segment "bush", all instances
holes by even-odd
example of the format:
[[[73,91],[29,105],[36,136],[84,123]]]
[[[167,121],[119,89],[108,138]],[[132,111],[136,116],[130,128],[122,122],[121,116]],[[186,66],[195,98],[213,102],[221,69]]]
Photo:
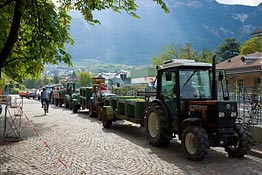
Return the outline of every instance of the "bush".
[[[18,94],[19,93],[19,89],[17,88],[13,88],[11,94]]]

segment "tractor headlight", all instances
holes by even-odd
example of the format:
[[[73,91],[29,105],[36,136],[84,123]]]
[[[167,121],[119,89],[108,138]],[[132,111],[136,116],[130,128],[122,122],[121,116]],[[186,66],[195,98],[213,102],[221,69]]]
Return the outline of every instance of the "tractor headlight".
[[[237,112],[231,112],[231,117],[237,117]]]
[[[219,117],[223,118],[221,117],[225,117],[225,113],[223,112],[219,112],[218,116],[219,114]]]

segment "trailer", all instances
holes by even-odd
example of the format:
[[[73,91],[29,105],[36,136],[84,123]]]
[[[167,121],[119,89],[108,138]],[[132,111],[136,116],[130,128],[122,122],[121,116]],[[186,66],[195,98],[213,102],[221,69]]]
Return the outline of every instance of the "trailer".
[[[89,111],[89,116],[92,117],[98,117],[98,119],[101,119],[100,116],[101,111],[104,104],[104,98],[108,96],[115,96],[115,94],[113,94],[112,95],[111,90],[108,89],[105,78],[99,77],[94,77],[92,83],[92,87],[81,87],[80,90],[80,95],[78,98],[76,95],[74,100],[73,98],[73,112],[75,113],[80,109],[88,109]]]
[[[54,102],[54,103],[56,106],[60,106],[61,107],[64,103],[65,101],[68,102],[65,100],[66,94],[70,94],[75,91],[75,83],[67,83],[67,87],[65,88],[54,90],[53,90],[52,94],[52,98]]]
[[[73,109],[73,113],[77,113],[80,109],[85,110],[83,109],[88,109],[88,104],[90,99],[92,95],[92,87],[82,87],[81,86],[79,95],[75,95],[71,98],[73,98],[73,105],[72,103]]]
[[[143,97],[133,96],[108,96],[104,98],[104,105],[102,109],[101,115],[103,126],[106,128],[110,128],[112,124],[113,121],[121,120],[125,120],[144,126],[145,104],[145,100]]]

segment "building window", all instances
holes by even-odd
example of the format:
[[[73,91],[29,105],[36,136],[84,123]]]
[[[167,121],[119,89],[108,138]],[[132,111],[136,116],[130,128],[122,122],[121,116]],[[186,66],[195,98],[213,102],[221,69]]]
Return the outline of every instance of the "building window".
[[[239,79],[238,82],[238,87],[243,87],[244,85],[244,80],[243,79]]]

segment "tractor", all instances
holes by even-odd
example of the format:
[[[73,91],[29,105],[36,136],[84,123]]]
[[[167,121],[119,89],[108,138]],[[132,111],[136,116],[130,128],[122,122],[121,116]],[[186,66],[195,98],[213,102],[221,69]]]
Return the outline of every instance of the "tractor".
[[[108,88],[106,84],[106,82],[105,78],[99,77],[95,77],[94,79],[93,77],[92,90],[92,97],[90,97],[90,99],[88,103],[89,115],[91,117],[98,117],[99,120],[101,120],[100,114],[102,110],[102,108],[104,104],[104,97],[109,96],[113,96],[116,94],[112,94],[110,90]]]
[[[213,65],[208,63],[196,62],[192,60],[171,60],[167,61],[161,66],[157,66],[157,76],[155,84],[156,92],[156,98],[148,103],[145,115],[145,125],[146,135],[149,143],[155,146],[163,146],[169,144],[171,139],[177,135],[181,141],[184,154],[189,160],[202,160],[208,153],[209,147],[223,147],[230,157],[243,157],[250,148],[251,137],[247,128],[239,123],[237,123],[238,114],[237,109],[237,102],[228,100],[228,94],[227,87],[224,83],[225,76],[223,71],[219,71],[216,75],[215,57],[213,57]],[[217,84],[223,87],[221,90],[224,97],[221,101],[217,99]]]

